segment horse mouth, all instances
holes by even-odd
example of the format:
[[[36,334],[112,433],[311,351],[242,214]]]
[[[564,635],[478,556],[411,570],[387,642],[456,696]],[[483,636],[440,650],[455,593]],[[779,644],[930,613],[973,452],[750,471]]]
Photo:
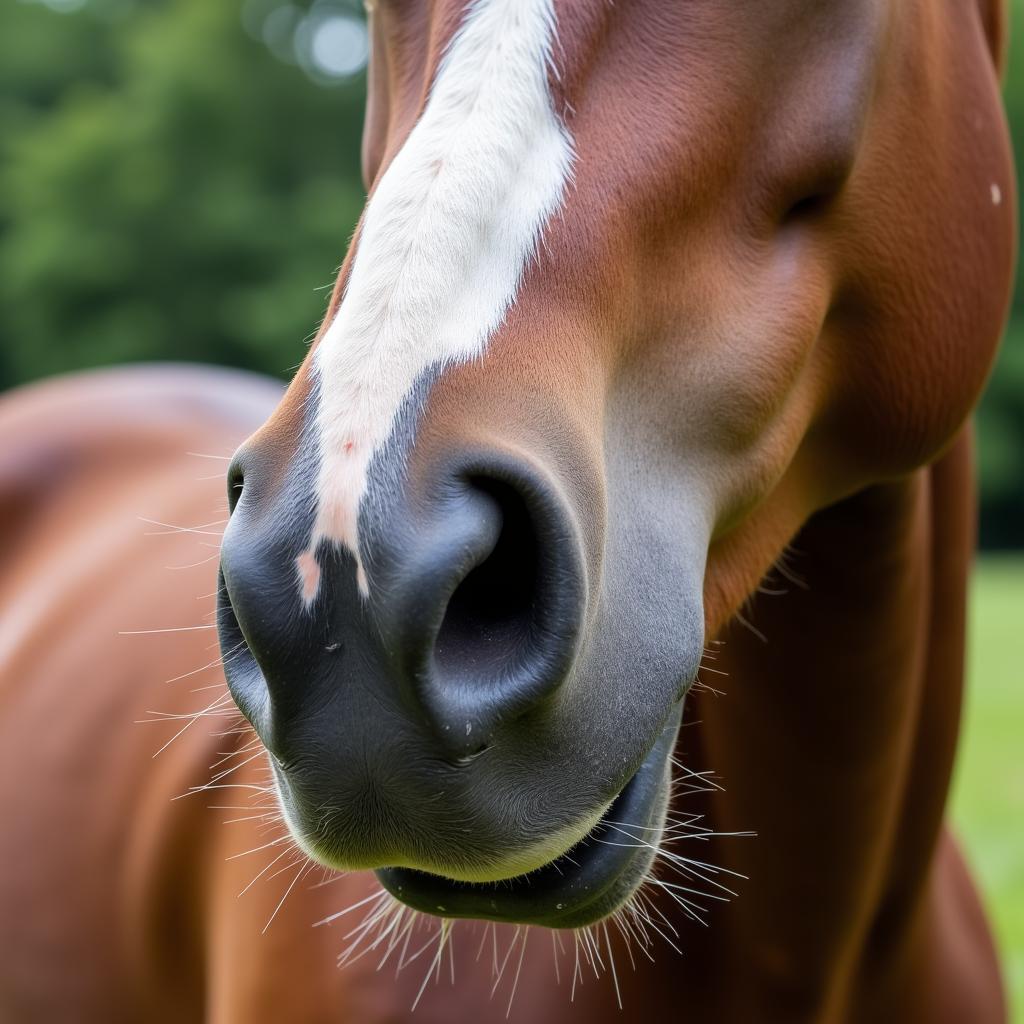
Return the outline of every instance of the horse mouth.
[[[560,928],[579,928],[613,914],[642,883],[657,852],[667,808],[670,778],[669,765],[681,717],[678,711],[673,714],[642,763],[588,834],[553,860],[525,874],[493,882],[465,882],[411,868],[379,868],[375,874],[391,896],[419,911],[446,918],[468,918]]]

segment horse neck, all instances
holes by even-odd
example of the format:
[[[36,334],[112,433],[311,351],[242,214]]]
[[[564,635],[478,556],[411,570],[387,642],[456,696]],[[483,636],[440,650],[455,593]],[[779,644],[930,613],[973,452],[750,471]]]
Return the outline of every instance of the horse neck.
[[[683,764],[716,772],[726,789],[700,801],[709,826],[720,832],[754,830],[757,838],[722,838],[711,844],[719,864],[752,878],[727,908],[712,913],[709,953],[691,958],[696,975],[725,965],[749,979],[751,992],[787,989],[816,1003],[821,1014],[866,982],[878,991],[879,979],[863,977],[880,935],[907,965],[914,960],[915,924],[929,898],[958,729],[963,671],[965,590],[975,528],[970,439],[966,431],[940,461],[904,478],[867,489],[813,516],[793,542],[782,567],[722,634],[717,656],[704,680],[724,695],[699,692],[692,697],[678,749]],[[679,810],[693,810],[693,799],[682,798]],[[709,859],[696,843],[692,857]]]

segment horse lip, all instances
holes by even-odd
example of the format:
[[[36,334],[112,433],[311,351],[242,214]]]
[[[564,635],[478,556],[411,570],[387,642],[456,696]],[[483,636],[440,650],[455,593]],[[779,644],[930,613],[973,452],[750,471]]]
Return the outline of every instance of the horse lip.
[[[394,897],[418,911],[449,918],[471,918],[554,927],[578,927],[609,915],[624,901],[642,880],[656,847],[656,830],[662,825],[667,763],[675,742],[681,716],[677,705],[651,749],[597,824],[583,839],[557,858],[528,873],[493,883],[464,882],[410,868],[382,868],[375,871],[379,881]],[[617,822],[628,822],[632,829],[624,834]],[[650,842],[637,840],[637,835],[655,836]]]

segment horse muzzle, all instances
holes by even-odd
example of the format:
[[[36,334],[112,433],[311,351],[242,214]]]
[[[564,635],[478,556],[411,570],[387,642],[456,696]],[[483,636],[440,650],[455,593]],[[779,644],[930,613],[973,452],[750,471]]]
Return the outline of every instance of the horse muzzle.
[[[649,840],[661,821],[667,790],[666,764],[678,724],[678,705],[666,706],[654,727],[615,724],[615,709],[592,706],[580,660],[592,588],[578,517],[555,476],[524,456],[496,450],[448,451],[426,476],[367,493],[360,511],[358,553],[326,540],[316,545],[317,585],[314,598],[303,597],[302,558],[309,547],[312,468],[296,458],[282,472],[269,451],[251,443],[238,454],[230,475],[234,506],[223,544],[218,623],[229,689],[271,755],[275,785],[291,831],[309,854],[338,869],[375,869],[395,896],[432,913],[573,924],[608,913],[632,889],[650,861]],[[641,842],[621,840],[611,819],[646,829]],[[594,724],[615,739],[595,741]]]

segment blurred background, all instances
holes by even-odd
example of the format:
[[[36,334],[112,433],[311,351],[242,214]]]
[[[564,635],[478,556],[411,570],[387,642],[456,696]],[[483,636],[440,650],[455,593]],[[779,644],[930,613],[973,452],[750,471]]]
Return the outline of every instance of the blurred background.
[[[302,357],[316,327],[364,198],[358,165],[368,43],[360,3],[350,0],[5,0],[0,5],[0,390],[67,370],[138,360],[192,360],[246,367],[286,379]],[[1024,1021],[1024,455],[1024,291],[1018,287],[1001,355],[978,413],[981,553],[973,590],[967,719],[954,793],[953,816],[980,877],[998,933],[1018,1017]],[[1024,0],[1012,0],[1014,34],[1004,93],[1019,164],[1024,166]]]

